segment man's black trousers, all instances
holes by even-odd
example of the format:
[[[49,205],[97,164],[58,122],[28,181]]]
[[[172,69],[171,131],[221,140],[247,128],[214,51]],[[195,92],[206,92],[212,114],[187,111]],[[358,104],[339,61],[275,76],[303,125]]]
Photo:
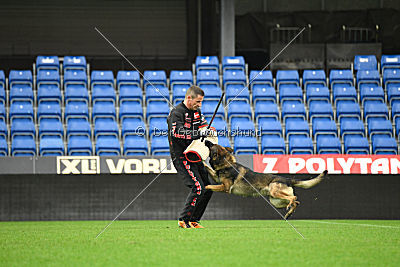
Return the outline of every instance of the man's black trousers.
[[[174,165],[179,175],[183,177],[184,184],[191,189],[185,203],[185,205],[180,215],[179,219],[186,221],[199,221],[204,213],[208,203],[212,195],[212,190],[206,190],[205,187],[210,184],[208,177],[208,174],[202,162],[196,163],[192,163],[188,161],[185,158],[181,157],[174,160]]]

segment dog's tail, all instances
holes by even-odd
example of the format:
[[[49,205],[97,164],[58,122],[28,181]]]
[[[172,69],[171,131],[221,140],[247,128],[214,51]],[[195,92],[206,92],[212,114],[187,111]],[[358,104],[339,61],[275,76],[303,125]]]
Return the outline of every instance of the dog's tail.
[[[325,171],[316,177],[309,180],[299,181],[301,180],[292,180],[292,185],[298,187],[306,189],[310,188],[318,184],[327,176],[328,172],[326,169]]]

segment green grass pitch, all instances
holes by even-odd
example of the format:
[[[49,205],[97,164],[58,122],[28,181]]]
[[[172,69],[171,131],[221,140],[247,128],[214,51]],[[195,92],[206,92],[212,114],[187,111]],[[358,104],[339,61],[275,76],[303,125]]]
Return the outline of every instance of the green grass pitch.
[[[94,239],[108,222],[104,221],[25,222],[0,222],[0,266],[7,266],[134,266],[255,266],[259,265],[282,266],[400,266],[400,221],[310,220],[293,220],[289,221],[307,238],[303,240],[284,220],[210,221],[206,220],[202,222],[206,229],[178,229],[176,221],[115,221],[98,239]]]

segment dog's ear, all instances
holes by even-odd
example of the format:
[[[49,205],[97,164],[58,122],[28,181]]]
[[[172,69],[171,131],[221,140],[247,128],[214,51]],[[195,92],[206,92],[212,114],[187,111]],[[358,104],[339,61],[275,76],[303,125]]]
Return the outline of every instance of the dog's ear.
[[[233,153],[234,152],[232,148],[230,147],[225,147],[225,148],[228,152]]]
[[[210,150],[211,148],[214,144],[210,141],[209,140],[205,140],[205,144]]]

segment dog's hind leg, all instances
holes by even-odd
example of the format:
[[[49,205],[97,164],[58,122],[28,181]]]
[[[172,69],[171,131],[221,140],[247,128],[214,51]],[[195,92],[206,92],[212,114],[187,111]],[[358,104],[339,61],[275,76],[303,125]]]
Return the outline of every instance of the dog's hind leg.
[[[271,197],[279,199],[284,199],[289,201],[289,203],[286,208],[287,209],[288,209],[292,206],[296,206],[301,203],[297,201],[297,197],[293,194],[293,189],[284,184],[278,183],[271,183],[269,186],[269,190]]]

